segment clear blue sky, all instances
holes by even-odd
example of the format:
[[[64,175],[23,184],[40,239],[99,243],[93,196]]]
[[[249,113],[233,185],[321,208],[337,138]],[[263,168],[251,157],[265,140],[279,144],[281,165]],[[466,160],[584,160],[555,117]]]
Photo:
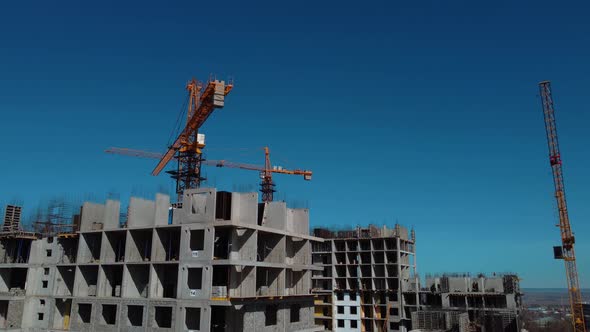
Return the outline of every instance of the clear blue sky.
[[[279,197],[311,207],[312,225],[348,225],[397,222],[416,228],[419,272],[470,271],[516,271],[522,275],[524,287],[565,287],[562,262],[552,260],[552,247],[559,239],[537,82],[549,79],[553,84],[571,220],[578,239],[579,269],[583,286],[590,287],[590,204],[589,110],[590,64],[590,9],[587,2],[523,1],[462,1],[306,2],[219,2],[107,1],[4,1],[0,6],[0,64],[1,202],[20,199],[30,211],[39,200],[58,195],[81,197],[117,192],[122,196],[173,188],[167,176],[151,177],[152,161],[105,155],[102,149],[114,145],[163,152],[185,94],[184,85],[193,75],[205,80],[210,73],[235,78],[235,89],[226,100],[226,108],[215,113],[206,123],[208,158],[262,163],[262,146],[270,145],[274,160],[286,167],[312,168],[315,178],[308,183],[297,177],[277,176]],[[257,186],[257,175],[244,170],[207,170],[211,184],[226,190]]]

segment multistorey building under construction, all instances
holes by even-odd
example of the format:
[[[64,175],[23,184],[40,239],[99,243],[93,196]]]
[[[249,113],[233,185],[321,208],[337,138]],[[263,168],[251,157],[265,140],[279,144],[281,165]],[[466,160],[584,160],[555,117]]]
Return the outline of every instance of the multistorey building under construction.
[[[309,213],[307,209],[291,209],[283,202],[258,203],[257,193],[218,192],[214,189],[185,189],[180,204],[170,205],[169,196],[158,194],[155,201],[131,197],[124,222],[120,218],[120,202],[108,199],[105,204],[84,203],[71,229],[47,234],[24,232],[14,224],[15,208],[7,209],[10,227],[1,232],[0,258],[0,329],[26,331],[68,330],[77,331],[314,331],[323,328],[315,326],[313,295],[311,291],[311,273],[315,268],[311,261],[311,242],[323,240],[309,235]]]
[[[324,326],[325,330],[342,331],[409,331],[411,324],[411,313],[417,310],[418,294],[414,245],[415,241],[414,233],[397,224],[393,229],[372,226],[347,230],[335,231],[324,229],[314,229],[314,235],[323,238],[325,242],[317,242],[312,244],[313,263],[324,268],[319,271],[314,271],[312,277],[312,291],[316,294],[315,305],[316,324]]]
[[[467,274],[445,274],[438,276],[427,276],[423,286],[416,272],[415,233],[399,225],[392,228],[369,226],[370,227],[336,231],[315,228],[314,235],[325,241],[312,243],[313,263],[324,268],[312,272],[312,291],[316,294],[315,305],[316,324],[323,326],[325,330],[350,332],[381,331],[448,331],[471,332],[516,332],[520,330],[521,296],[518,277],[514,274],[495,274],[491,276],[479,275],[472,277]]]
[[[425,285],[420,291],[420,310],[412,313],[412,328],[428,331],[450,331],[467,332],[471,331],[492,332],[519,332],[521,327],[520,318],[522,302],[518,276],[514,274],[496,274],[489,276],[482,274],[473,277],[467,274],[454,274],[427,276]]]

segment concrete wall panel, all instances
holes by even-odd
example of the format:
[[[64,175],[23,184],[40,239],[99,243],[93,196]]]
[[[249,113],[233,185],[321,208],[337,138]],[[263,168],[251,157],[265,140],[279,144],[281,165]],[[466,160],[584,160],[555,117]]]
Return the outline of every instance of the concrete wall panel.
[[[155,219],[156,205],[154,201],[152,201],[134,197],[131,197],[130,202],[128,209],[128,227],[132,228],[135,227],[153,227],[155,224]]]
[[[257,193],[232,193],[232,203],[231,220],[236,222],[245,223],[253,225],[257,225],[258,204],[258,197]]]
[[[201,188],[199,189],[195,189],[185,190],[183,197],[182,213],[178,213],[175,210],[175,223],[211,223],[215,221],[216,194],[216,190],[212,188]]]

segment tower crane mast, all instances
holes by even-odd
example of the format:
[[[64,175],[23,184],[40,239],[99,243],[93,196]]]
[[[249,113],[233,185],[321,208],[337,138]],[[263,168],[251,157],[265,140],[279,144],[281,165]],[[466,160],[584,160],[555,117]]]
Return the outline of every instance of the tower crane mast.
[[[564,260],[566,273],[573,328],[574,332],[585,332],[586,330],[584,319],[582,300],[576,263],[576,259],[574,247],[575,239],[569,219],[566,200],[561,157],[559,147],[557,134],[553,99],[551,93],[551,86],[549,81],[544,81],[539,83],[543,111],[549,152],[549,160],[552,172],[559,217],[559,225],[562,243],[561,247],[554,247],[554,252],[555,258]]]
[[[187,121],[185,126],[173,143],[163,155],[158,163],[152,172],[152,175],[157,176],[173,158],[177,159],[177,169],[168,172],[177,183],[176,190],[179,197],[185,189],[198,188],[203,179],[201,175],[202,154],[201,149],[205,146],[204,141],[199,134],[199,129],[213,112],[217,108],[223,108],[225,96],[232,90],[233,86],[231,82],[227,84],[223,81],[215,80],[211,80],[205,84],[193,78],[186,86],[188,93],[188,100]]]
[[[278,167],[272,167],[270,162],[269,149],[265,146],[265,165],[263,166],[234,163],[222,160],[216,161],[208,161],[203,159],[202,150],[205,146],[204,135],[198,131],[215,109],[224,107],[225,98],[233,88],[234,83],[210,79],[206,84],[193,78],[186,86],[188,93],[188,105],[186,123],[183,129],[164,154],[124,148],[110,148],[104,152],[145,158],[160,159],[151,174],[157,177],[173,158],[177,160],[177,166],[175,170],[167,171],[176,182],[176,192],[178,196],[178,204],[180,204],[182,194],[184,190],[198,188],[203,180],[201,169],[201,165],[210,165],[218,167],[228,167],[260,171],[262,200],[268,202],[272,201],[275,190],[275,185],[272,179],[272,174],[276,173],[296,175],[303,175],[305,180],[311,180],[312,172],[305,170],[289,170]]]

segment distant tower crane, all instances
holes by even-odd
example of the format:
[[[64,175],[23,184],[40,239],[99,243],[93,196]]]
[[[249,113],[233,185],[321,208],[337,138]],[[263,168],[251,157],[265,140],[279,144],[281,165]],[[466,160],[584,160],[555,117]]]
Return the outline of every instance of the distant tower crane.
[[[222,108],[224,105],[224,97],[234,88],[232,83],[227,84],[223,81],[215,80],[209,80],[206,85],[194,79],[192,79],[186,86],[189,95],[188,100],[187,121],[184,128],[165,154],[163,154],[159,162],[152,172],[152,175],[157,176],[173,158],[177,159],[177,169],[173,171],[168,171],[172,178],[176,180],[176,192],[179,198],[185,189],[195,188],[199,187],[201,181],[204,180],[201,175],[202,153],[201,149],[205,146],[203,136],[198,133],[199,129],[216,108]]]
[[[224,160],[200,160],[200,164],[209,166],[235,168],[240,169],[251,170],[260,172],[261,183],[260,184],[260,190],[262,194],[262,202],[268,202],[273,201],[275,189],[275,184],[272,178],[272,173],[295,175],[302,175],[305,181],[309,181],[312,177],[312,171],[299,169],[291,170],[285,169],[279,166],[272,166],[270,160],[270,152],[268,147],[264,147],[265,157],[265,165],[263,166],[233,162]],[[120,148],[112,147],[104,151],[108,153],[131,156],[152,159],[162,159],[164,155],[157,153],[125,148]]]
[[[549,159],[552,171],[558,210],[559,214],[559,226],[561,234],[562,245],[554,248],[554,253],[555,259],[564,259],[568,286],[568,289],[574,332],[586,332],[585,328],[583,308],[574,248],[575,239],[571,227],[568,215],[565,192],[563,176],[561,155],[560,155],[554,110],[554,105],[551,94],[551,87],[549,81],[544,81],[539,84],[549,151]]]

